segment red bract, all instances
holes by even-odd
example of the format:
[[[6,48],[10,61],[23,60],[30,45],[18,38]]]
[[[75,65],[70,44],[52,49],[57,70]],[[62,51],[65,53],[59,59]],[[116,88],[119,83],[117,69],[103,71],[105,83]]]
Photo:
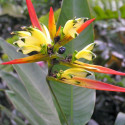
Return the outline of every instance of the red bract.
[[[81,27],[76,31],[79,33],[80,33],[88,26],[96,19],[94,18],[92,19],[91,19],[82,24]]]
[[[52,7],[50,7],[49,19],[48,26],[50,35],[52,40],[53,40],[56,34],[56,26],[55,22],[54,13]]]
[[[83,78],[74,77],[73,79],[80,82],[80,85],[79,86],[92,89],[101,90],[110,91],[125,92],[125,88],[120,87],[112,85],[99,81],[89,79]]]
[[[38,20],[35,10],[31,1],[32,0],[26,0],[26,2],[29,14],[31,22],[33,27],[35,27],[42,31],[42,28]]]
[[[125,76],[125,73],[116,71],[112,69],[108,68],[102,66],[89,64],[78,61],[75,61],[75,62],[71,64],[75,67],[77,67],[82,68],[90,71],[95,72],[109,74],[121,75]],[[71,65],[67,64],[65,64],[69,66]]]

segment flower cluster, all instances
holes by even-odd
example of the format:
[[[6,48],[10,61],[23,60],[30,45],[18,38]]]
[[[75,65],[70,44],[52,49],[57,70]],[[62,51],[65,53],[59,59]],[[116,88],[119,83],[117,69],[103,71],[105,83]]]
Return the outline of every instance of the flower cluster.
[[[3,62],[2,65],[11,64],[31,63],[41,61],[47,61],[49,66],[50,64],[52,69],[52,67],[51,62],[53,65],[56,63],[70,67],[69,69],[62,71],[60,68],[60,71],[55,73],[51,72],[51,70],[49,70],[49,74],[47,77],[48,80],[53,80],[68,84],[74,85],[87,88],[94,89],[102,90],[113,91],[125,92],[125,88],[119,87],[105,83],[98,81],[89,79],[88,75],[92,75],[92,72],[96,72],[103,73],[121,75],[125,75],[125,73],[120,72],[107,68],[101,66],[84,63],[78,60],[81,58],[83,58],[90,61],[97,56],[92,52],[92,51],[96,43],[92,43],[87,46],[80,51],[76,51],[71,55],[64,57],[62,55],[65,51],[66,50],[64,46],[66,44],[70,41],[75,38],[89,25],[96,19],[92,19],[88,20],[88,18],[75,18],[67,21],[63,28],[61,25],[57,30],[57,28],[55,22],[53,10],[51,7],[50,9],[48,27],[48,29],[44,24],[40,24],[37,17],[33,6],[31,0],[26,0],[27,5],[32,25],[31,27],[22,27],[24,28],[22,29],[26,31],[21,31],[13,32],[13,34],[15,34],[19,36],[19,40],[13,43],[19,47],[18,51],[20,51],[24,54],[28,54],[30,56],[22,58],[13,60],[8,62]]]

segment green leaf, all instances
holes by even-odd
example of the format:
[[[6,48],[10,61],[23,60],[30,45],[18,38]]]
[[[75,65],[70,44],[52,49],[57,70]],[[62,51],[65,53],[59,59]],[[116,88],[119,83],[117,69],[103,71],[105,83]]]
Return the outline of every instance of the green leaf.
[[[54,90],[56,97],[57,95],[57,99],[58,99],[63,111],[65,114],[68,121],[69,125],[83,125],[87,123],[90,119],[91,115],[92,115],[95,103],[95,90],[92,90],[84,88],[77,87],[70,85],[55,82],[51,82],[51,85]],[[79,18],[80,17],[87,17],[91,18],[88,5],[87,0],[63,0],[63,3],[61,13],[59,17],[58,24],[58,26],[64,26],[67,20],[72,19],[75,17]],[[65,55],[70,54],[74,52],[74,50],[80,50],[92,42],[93,42],[93,34],[92,25],[91,25],[82,32],[77,38],[66,45],[66,51]],[[61,66],[57,66],[53,69],[57,70],[57,68],[60,69],[64,70],[66,68]],[[63,123],[65,124],[63,118],[61,114],[60,113],[60,118],[61,118]]]
[[[23,8],[21,6],[12,4],[10,3],[6,3],[8,4],[4,4],[2,8],[0,8],[0,16],[3,15],[7,14],[14,17],[21,18],[27,18],[22,14],[23,12]]]
[[[5,112],[8,117],[14,120],[17,124],[18,125],[26,125],[22,120],[15,115],[10,112],[7,108],[1,105],[0,104],[0,109],[4,112]]]
[[[106,10],[105,11],[106,16],[107,14],[108,19],[113,18],[118,18],[118,12],[117,11],[113,11],[109,9],[108,9]]]
[[[93,10],[94,10],[96,14],[98,19],[107,19],[107,15],[106,15],[104,10],[99,6],[98,5],[94,7],[93,6]]]
[[[35,114],[36,113],[31,111],[33,114],[32,113],[31,115],[29,110],[32,110],[30,109],[29,109],[28,104],[26,107],[25,100],[18,95],[12,91],[8,90],[7,90],[5,91],[7,95],[10,99],[16,108],[17,109],[24,114],[24,116],[28,119],[31,124],[32,125],[36,124],[34,125],[40,125],[40,123],[39,124],[40,119],[39,120],[39,121],[36,121],[38,119],[36,119],[33,117]],[[46,124],[43,120],[41,123],[44,124]]]
[[[40,69],[40,68],[37,64],[33,63],[31,64],[25,64],[13,65],[15,69],[20,77],[31,99],[33,104],[38,112],[40,113],[43,121],[45,121],[46,124],[45,125],[49,124],[54,125],[60,125],[60,123],[57,112],[53,103],[52,98],[50,92],[50,91],[46,82],[46,75],[44,71]],[[16,48],[9,44],[4,41],[5,40],[0,39],[0,45],[8,55],[11,60],[16,58],[20,58],[24,57],[24,55],[16,52]]]
[[[124,5],[119,8],[121,13],[121,17],[124,18],[125,18],[125,4],[122,4]]]
[[[120,112],[117,117],[114,125],[125,125],[125,113]]]
[[[5,40],[9,43],[12,44],[20,38],[16,35],[13,36]]]
[[[30,123],[37,125],[40,125],[41,123],[45,124],[45,123],[42,118],[41,116],[34,107],[30,98],[26,90],[26,89],[20,80],[15,77],[9,73],[2,71],[0,71],[0,74],[3,79],[4,79],[7,84],[7,85],[13,92],[13,93],[9,91],[9,93],[7,90],[7,94],[12,102],[16,108],[18,110],[28,119]]]
[[[89,5],[90,3],[91,9],[90,7],[92,15],[96,17],[96,20],[100,20],[111,19],[118,19],[119,17],[124,18],[125,18],[125,6],[124,2],[122,2],[118,0],[100,0],[92,1],[94,0],[89,0]]]

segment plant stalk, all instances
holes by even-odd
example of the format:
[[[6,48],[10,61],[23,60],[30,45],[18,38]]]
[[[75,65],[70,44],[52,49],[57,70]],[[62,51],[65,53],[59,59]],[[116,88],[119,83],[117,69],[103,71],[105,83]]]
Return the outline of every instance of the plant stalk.
[[[63,112],[62,108],[61,107],[55,94],[50,84],[50,81],[47,79],[46,79],[50,90],[54,98],[59,109],[62,115],[64,120],[65,120],[66,125],[68,125],[68,122],[64,113]],[[48,68],[49,66],[48,73],[49,74],[51,74],[51,72],[53,65],[49,65],[52,63],[49,63]]]
[[[61,107],[55,94],[48,80],[47,81],[48,85],[51,92],[56,102],[61,113],[66,123],[66,125],[68,125],[68,123],[64,113],[63,112]]]

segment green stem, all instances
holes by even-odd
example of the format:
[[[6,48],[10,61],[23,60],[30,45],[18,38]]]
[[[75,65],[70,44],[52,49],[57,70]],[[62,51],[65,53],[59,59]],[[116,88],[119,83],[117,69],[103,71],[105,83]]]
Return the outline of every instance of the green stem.
[[[54,98],[59,109],[65,121],[66,125],[68,125],[68,124],[65,114],[64,114],[62,109],[55,94],[50,84],[50,82],[47,78],[47,82],[50,90]],[[49,74],[50,74],[52,69],[53,65],[52,66],[50,62],[49,63],[49,64],[48,68],[49,66],[48,73]]]
[[[55,94],[50,84],[49,80],[47,80],[48,85],[51,92],[58,106],[58,108],[59,108],[62,115],[66,123],[66,125],[68,125],[68,124],[65,114],[64,114],[62,109]]]

